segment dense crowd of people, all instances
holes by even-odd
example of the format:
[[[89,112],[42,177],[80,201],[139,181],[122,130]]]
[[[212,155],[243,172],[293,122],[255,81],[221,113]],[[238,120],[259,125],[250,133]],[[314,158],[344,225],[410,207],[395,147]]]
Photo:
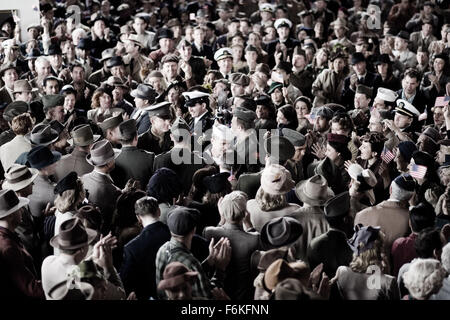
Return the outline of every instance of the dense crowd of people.
[[[22,25],[19,11],[0,23],[0,298],[50,300],[450,300],[450,2],[439,0],[251,0],[247,1],[69,0],[40,0],[40,24]]]

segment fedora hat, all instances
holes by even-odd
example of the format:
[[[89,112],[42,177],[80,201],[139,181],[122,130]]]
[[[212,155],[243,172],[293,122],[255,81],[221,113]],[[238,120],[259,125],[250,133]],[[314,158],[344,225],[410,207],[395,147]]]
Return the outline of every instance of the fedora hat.
[[[151,105],[153,103],[157,96],[157,94],[155,90],[149,85],[143,84],[139,84],[137,88],[136,89],[131,91],[130,95],[133,97],[138,98],[145,100],[149,100]]]
[[[296,194],[301,201],[310,205],[315,206],[323,206],[327,200],[334,196],[334,193],[330,187],[328,187],[328,183],[326,179],[321,175],[317,174],[307,180],[304,180],[298,183],[295,190]]]
[[[27,205],[28,205],[29,201],[27,198],[22,197],[18,197],[17,194],[12,190],[10,189],[0,190],[0,219],[5,217],[15,212],[21,208]]]
[[[103,122],[99,123],[98,124],[98,125],[102,130],[105,135],[106,135],[106,131],[109,129],[112,129],[118,127],[123,121],[123,119],[122,114],[118,114],[117,116],[110,117],[105,119]]]
[[[263,281],[263,285],[267,291],[271,291],[275,288],[278,283],[285,279],[290,278],[297,278],[294,269],[283,259],[279,258],[272,263],[267,269],[264,274]]]
[[[43,146],[47,146],[58,140],[59,136],[58,132],[51,127],[50,125],[42,124],[38,124],[32,129],[33,130],[24,136],[24,137],[31,145],[36,146],[42,145]]]
[[[13,89],[13,94],[17,93],[26,92],[31,92],[39,90],[36,88],[32,88],[32,87],[27,80],[17,80],[14,82]]]
[[[72,138],[67,141],[71,145],[79,146],[81,147],[88,146],[99,140],[101,136],[99,135],[94,135],[91,128],[88,124],[80,124],[73,129],[71,133]]]
[[[263,226],[261,230],[261,242],[269,247],[280,247],[289,245],[293,243],[302,235],[303,231],[303,227],[297,219],[290,217],[285,216],[272,219]]]
[[[261,188],[267,193],[274,195],[282,195],[290,191],[295,185],[294,181],[292,180],[290,172],[282,166],[277,164],[273,164],[266,166],[261,175]]]
[[[280,164],[284,164],[285,162],[293,157],[295,153],[295,148],[290,139],[287,138],[287,137],[275,135],[268,138],[264,140],[264,149],[270,156],[272,163]]]
[[[51,238],[50,243],[54,248],[66,250],[71,250],[81,248],[91,243],[97,236],[97,231],[87,228],[86,229],[82,222],[79,218],[72,218],[63,222],[60,227],[60,231],[58,234]]]
[[[144,47],[143,43],[140,41],[138,35],[134,34],[129,34],[127,38],[127,41],[133,42],[135,44],[141,47],[142,48]]]
[[[198,272],[194,271],[190,271],[183,263],[176,261],[168,264],[165,268],[163,274],[163,280],[160,281],[158,285],[158,290],[164,290],[168,289],[169,290],[178,286],[181,284],[188,282],[193,283],[197,277]]]
[[[2,185],[2,189],[10,189],[16,192],[26,187],[32,183],[37,176],[39,171],[33,168],[29,168],[24,165],[16,164],[16,163],[9,167],[5,174],[5,180]]]
[[[120,153],[120,150],[114,150],[111,144],[108,140],[104,139],[94,143],[91,148],[90,153],[85,157],[88,163],[94,166],[102,166],[108,163],[118,157]]]
[[[61,153],[55,151],[51,151],[48,147],[40,145],[33,148],[27,155],[27,160],[31,167],[39,170],[48,166],[60,160],[61,156]]]

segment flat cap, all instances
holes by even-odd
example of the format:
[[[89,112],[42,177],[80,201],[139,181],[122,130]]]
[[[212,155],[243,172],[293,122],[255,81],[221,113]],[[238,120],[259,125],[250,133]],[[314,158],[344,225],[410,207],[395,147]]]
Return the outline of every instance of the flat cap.
[[[234,116],[239,119],[246,122],[251,122],[255,120],[256,118],[256,113],[253,111],[249,110],[245,108],[240,107],[236,107],[233,111],[233,116]]]
[[[171,233],[176,234],[174,235],[184,236],[191,232],[197,224],[199,216],[199,210],[180,206],[169,212],[167,220],[167,225]]]
[[[42,98],[43,107],[44,111],[55,107],[58,106],[63,106],[64,104],[64,96],[60,95],[56,94],[58,95],[44,95]]]
[[[305,145],[306,141],[306,139],[304,135],[297,131],[292,129],[287,128],[283,128],[281,131],[283,136],[289,140],[294,146],[295,147],[300,147]]]
[[[416,182],[413,177],[409,174],[401,174],[395,178],[393,182],[394,182],[402,189],[408,191],[414,191],[416,187]]]
[[[30,111],[28,103],[27,103],[23,101],[14,101],[7,105],[3,112],[3,118],[8,122],[12,122],[13,118],[17,116]]]
[[[242,73],[234,73],[230,75],[230,81],[231,83],[240,85],[245,87],[249,85],[250,83],[250,78],[246,75]]]

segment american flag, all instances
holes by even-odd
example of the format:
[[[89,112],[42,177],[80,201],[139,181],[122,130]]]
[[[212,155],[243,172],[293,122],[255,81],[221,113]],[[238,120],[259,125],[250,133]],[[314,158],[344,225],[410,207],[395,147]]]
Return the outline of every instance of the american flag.
[[[440,96],[442,97],[437,97],[435,101],[435,105],[433,106],[443,106],[447,105],[450,100],[450,96]]]
[[[390,150],[385,147],[384,148],[381,155],[382,160],[386,163],[390,163],[395,157],[394,152],[393,154]]]
[[[418,179],[423,179],[427,171],[427,167],[425,166],[413,164],[410,170],[410,175],[415,178]]]

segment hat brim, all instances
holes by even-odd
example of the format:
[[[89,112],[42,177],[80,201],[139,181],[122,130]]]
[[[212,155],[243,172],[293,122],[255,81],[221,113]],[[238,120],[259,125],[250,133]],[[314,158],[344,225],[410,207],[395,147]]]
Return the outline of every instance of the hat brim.
[[[45,163],[41,163],[36,167],[31,167],[39,170],[41,169],[51,165],[60,160],[62,155],[61,153],[54,151],[52,151],[53,157],[49,162]]]
[[[20,181],[16,183],[10,183],[6,180],[3,182],[2,187],[4,189],[10,189],[16,192],[26,187],[32,182],[33,182],[36,177],[38,176],[39,172],[38,170],[33,168],[29,168],[28,170],[30,170],[32,174],[32,176],[30,178]]]
[[[135,98],[139,98],[145,100],[152,100],[152,97],[144,96],[139,94],[137,89],[135,89],[130,92],[130,95]]]
[[[285,246],[288,246],[296,242],[300,237],[303,233],[303,228],[300,223],[296,224],[291,224],[291,228],[289,236],[283,242],[275,244],[271,243],[268,238],[267,232],[267,228],[269,223],[266,223],[262,228],[261,230],[260,237],[262,244],[268,247],[277,248]]]
[[[55,142],[59,139],[59,134],[56,134],[56,137],[49,141],[44,143],[34,143],[31,139],[31,131],[24,136],[25,140],[29,142],[32,146],[48,146]]]
[[[83,144],[75,145],[78,146],[83,147],[88,146],[98,141],[101,137],[101,135],[95,135],[94,133],[92,142],[87,143]],[[67,140],[70,145],[73,146],[74,144],[73,138],[71,138]]]
[[[295,187],[295,192],[298,198],[304,203],[306,203],[313,206],[324,206],[327,200],[331,199],[335,195],[331,188],[327,186],[327,193],[324,198],[311,198],[306,195],[305,190],[308,180],[305,180],[298,183],[296,189]]]
[[[0,218],[2,218],[6,217],[22,208],[23,207],[29,204],[30,200],[26,198],[22,197],[18,197],[19,201],[20,202],[13,207],[6,211],[2,212],[0,212]]]
[[[56,285],[52,288],[50,290],[48,294],[50,300],[63,300],[65,299],[69,291],[69,289],[67,285],[67,281],[63,281],[63,282]],[[91,300],[95,292],[95,291],[94,287],[90,284],[86,282],[79,282],[76,284],[80,287],[76,288],[76,287],[70,290],[76,289],[80,290],[82,294],[85,298],[85,300]]]
[[[105,165],[111,161],[115,159],[120,155],[121,151],[122,150],[117,149],[113,149],[114,153],[114,156],[97,163],[92,161],[91,154],[88,154],[86,157],[86,161],[93,166],[101,166]]]
[[[191,271],[186,272],[186,273],[176,276],[172,278],[166,279],[161,280],[159,284],[158,285],[158,289],[161,290],[171,289],[174,288],[187,281],[193,282],[197,276],[199,272]]]
[[[90,244],[97,236],[98,232],[92,229],[88,228],[86,228],[87,235],[88,237],[86,242],[65,246],[60,245],[58,242],[60,235],[58,234],[52,237],[50,241],[50,245],[55,248],[59,249],[68,250],[77,249],[85,246]]]

